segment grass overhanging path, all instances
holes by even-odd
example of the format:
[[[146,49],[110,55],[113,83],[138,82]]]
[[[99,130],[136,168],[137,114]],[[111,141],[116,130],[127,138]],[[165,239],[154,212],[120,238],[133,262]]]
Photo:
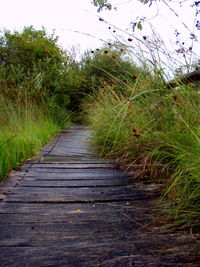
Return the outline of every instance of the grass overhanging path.
[[[133,177],[116,167],[115,163],[110,160],[99,159],[96,154],[91,144],[91,137],[92,133],[88,127],[82,126],[72,126],[53,139],[50,143],[41,150],[41,157],[36,157],[24,164],[19,171],[13,171],[7,180],[2,183],[0,189],[0,253],[1,257],[0,266],[5,267],[21,266],[25,267],[44,266],[134,266],[199,266],[200,254],[193,234],[188,235],[184,232],[171,232],[154,220],[158,215],[158,208],[156,201],[159,196],[156,187],[135,181]]]

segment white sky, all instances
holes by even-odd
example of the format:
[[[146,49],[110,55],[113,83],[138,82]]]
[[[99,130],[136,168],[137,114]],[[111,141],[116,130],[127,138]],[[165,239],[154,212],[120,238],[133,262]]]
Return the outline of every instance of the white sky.
[[[172,48],[168,38],[174,39],[174,32],[175,28],[183,32],[182,36],[186,47],[193,45],[195,51],[200,51],[199,42],[192,42],[189,38],[189,31],[183,25],[181,21],[185,22],[192,31],[193,25],[194,10],[190,6],[193,2],[193,0],[184,1],[182,9],[178,6],[178,0],[168,1],[170,0],[164,0],[177,11],[181,18],[177,18],[168,8],[159,1],[159,13],[158,15],[155,1],[151,7],[142,5],[139,1],[135,0],[130,1],[126,0],[111,0],[111,2],[117,4],[118,11],[106,11],[99,13],[96,12],[96,8],[91,4],[91,0],[0,0],[1,11],[0,20],[0,28],[21,30],[25,26],[33,25],[37,29],[43,26],[51,33],[53,28],[59,37],[59,41],[63,48],[68,49],[74,45],[79,46],[81,52],[87,49],[94,49],[103,44],[99,39],[105,40],[124,37],[126,41],[132,35],[140,38],[145,35],[150,36],[149,26],[145,26],[143,31],[138,31],[134,33],[129,29],[130,35],[124,34],[118,30],[113,34],[113,27],[110,31],[107,24],[98,20],[99,16],[109,23],[127,31],[130,22],[135,20],[138,16],[145,16],[148,18],[156,17],[150,21],[159,33],[166,43],[169,49],[176,49],[175,45]],[[129,45],[134,46],[133,44],[128,43]],[[95,37],[87,36],[91,35]],[[81,34],[86,33],[87,35]]]
[[[86,36],[82,34],[74,33],[72,31],[79,31],[96,36],[100,36],[101,28],[102,24],[98,20],[96,12],[96,8],[92,5],[90,0],[0,0],[1,11],[0,20],[0,27],[2,28],[19,30],[26,26],[33,25],[37,29],[43,26],[51,32],[53,28],[56,30],[56,34],[59,36],[60,42],[64,48],[67,48],[74,44],[81,45],[82,50],[93,45],[93,44],[98,45],[97,39]]]

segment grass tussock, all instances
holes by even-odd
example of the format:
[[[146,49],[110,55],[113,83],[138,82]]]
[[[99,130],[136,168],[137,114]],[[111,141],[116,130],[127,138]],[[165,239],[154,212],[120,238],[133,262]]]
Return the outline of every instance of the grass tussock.
[[[28,158],[36,153],[44,144],[48,142],[49,138],[57,132],[58,132],[60,128],[48,114],[40,107],[29,103],[24,104],[21,106],[15,102],[6,99],[2,97],[0,100],[0,113],[2,114],[0,118],[0,179],[6,177],[10,170],[18,166],[22,162]]]
[[[198,217],[200,212],[200,179],[199,175],[200,171],[200,115],[199,117],[200,94],[192,87],[180,85],[179,89],[167,89],[160,79],[148,77],[139,77],[136,82],[124,85],[123,95],[116,87],[107,86],[100,91],[98,95],[87,107],[89,120],[96,133],[95,140],[99,147],[101,155],[106,156],[113,157],[125,164],[127,169],[133,168],[136,172],[136,177],[144,177],[146,181],[153,180],[164,185],[163,197],[169,200],[169,204],[166,208],[166,215],[171,217],[176,218],[177,222],[189,225],[199,225]]]
[[[8,30],[1,32],[0,37],[0,56],[1,60],[0,69],[0,161],[0,179],[6,177],[10,170],[15,167],[23,161],[36,153],[49,139],[53,135],[61,128],[69,126],[69,105],[73,89],[73,82],[69,82],[69,77],[73,77],[74,70],[77,64],[70,60],[70,56],[68,56],[66,51],[60,48],[57,43],[57,36],[47,34],[44,28],[36,30],[31,26],[25,28],[20,32],[16,31],[12,32]],[[71,104],[73,107],[73,100]]]

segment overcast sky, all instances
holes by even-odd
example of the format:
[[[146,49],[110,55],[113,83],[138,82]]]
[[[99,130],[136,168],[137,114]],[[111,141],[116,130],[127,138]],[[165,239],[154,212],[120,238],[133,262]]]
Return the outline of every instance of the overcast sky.
[[[92,4],[90,0],[20,0],[0,0],[1,7],[0,26],[2,28],[19,30],[26,26],[32,25],[36,28],[41,28],[42,25],[51,32],[54,28],[64,48],[67,48],[74,44],[80,44],[82,49],[92,46],[93,44],[97,45],[99,43],[97,40],[101,35],[106,39],[107,37],[105,32],[101,33],[102,24],[98,20],[96,9]],[[87,35],[81,34],[83,33],[94,35],[97,38],[92,38]],[[78,31],[81,33],[74,33],[74,31]]]
[[[111,0],[112,3],[116,4],[117,11],[106,11],[99,13],[96,12],[96,8],[91,4],[91,0],[0,0],[1,7],[0,26],[1,28],[21,30],[25,26],[33,25],[37,29],[43,26],[50,32],[54,29],[59,37],[59,41],[63,48],[69,49],[73,45],[80,47],[81,52],[88,48],[92,49],[102,45],[102,40],[114,39],[122,37],[125,40],[134,36],[141,38],[145,35],[152,35],[147,24],[141,32],[138,30],[133,33],[130,26],[130,21],[135,21],[138,16],[145,16],[155,29],[160,35],[162,39],[166,42],[169,49],[177,49],[174,47],[175,37],[174,32],[177,28],[182,34],[180,36],[187,47],[193,46],[196,52],[200,51],[199,46],[199,42],[192,41],[189,37],[190,31],[193,31],[194,25],[194,17],[195,9],[190,7],[193,2],[192,0],[184,0],[181,8],[177,0],[170,1],[165,0],[179,15],[179,17],[165,5],[158,1],[158,8],[154,1],[151,7],[142,5],[138,0]],[[119,30],[113,28],[109,29],[109,25],[114,25],[126,32],[126,34]],[[99,17],[104,18],[103,22],[99,21]],[[171,43],[167,40],[172,39]]]

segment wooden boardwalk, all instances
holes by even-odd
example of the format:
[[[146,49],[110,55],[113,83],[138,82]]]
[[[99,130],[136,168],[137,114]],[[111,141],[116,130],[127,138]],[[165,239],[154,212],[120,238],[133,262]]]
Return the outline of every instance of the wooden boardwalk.
[[[117,266],[200,266],[196,259],[191,263],[191,258],[188,254],[188,246],[194,242],[191,237],[169,233],[161,233],[158,226],[147,225],[154,216],[155,204],[151,201],[156,198],[156,193],[151,186],[143,186],[139,183],[135,183],[133,177],[127,175],[121,169],[117,168],[113,162],[99,159],[92,148],[90,138],[91,132],[86,126],[74,126],[54,138],[52,142],[41,150],[41,156],[29,161],[22,166],[21,170],[12,172],[9,178],[0,186],[0,267],[23,267],[64,266],[68,267]]]

